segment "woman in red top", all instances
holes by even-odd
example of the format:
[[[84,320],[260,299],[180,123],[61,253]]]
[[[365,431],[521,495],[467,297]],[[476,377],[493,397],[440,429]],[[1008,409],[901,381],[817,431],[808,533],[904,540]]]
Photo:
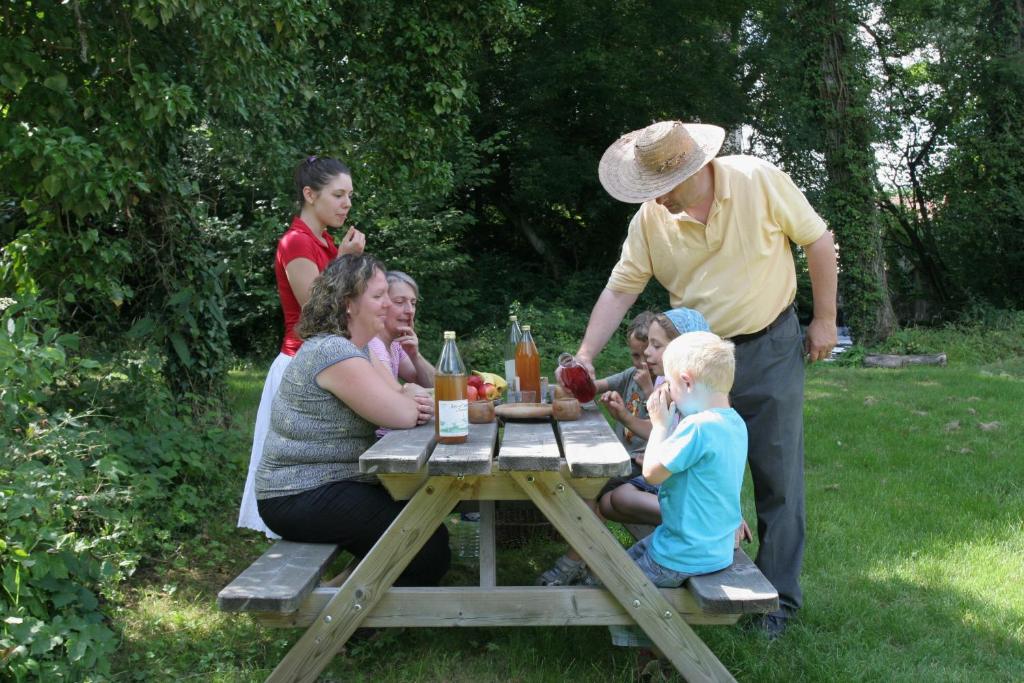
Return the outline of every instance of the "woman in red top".
[[[328,230],[343,227],[352,204],[352,182],[350,169],[339,160],[310,156],[296,167],[294,175],[296,195],[301,210],[278,243],[275,260],[275,273],[280,302],[284,315],[284,337],[280,350],[267,375],[257,415],[249,468],[239,513],[238,526],[263,532],[269,537],[276,538],[259,516],[254,493],[254,476],[262,455],[263,445],[269,426],[272,401],[286,367],[303,342],[293,332],[303,306],[309,298],[311,283],[337,255],[346,253],[362,254],[365,244],[364,234],[350,227],[338,248]]]

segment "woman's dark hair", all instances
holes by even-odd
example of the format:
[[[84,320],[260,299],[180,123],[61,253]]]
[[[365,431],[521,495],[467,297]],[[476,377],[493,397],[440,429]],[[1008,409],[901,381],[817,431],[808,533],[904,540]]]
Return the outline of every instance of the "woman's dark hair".
[[[314,155],[308,157],[297,165],[294,172],[294,181],[297,201],[301,207],[304,202],[303,189],[307,186],[317,192],[321,190],[335,177],[342,174],[352,176],[349,167],[342,162],[333,158],[319,157]]]
[[[313,281],[309,299],[302,309],[300,318],[294,329],[295,335],[304,340],[319,334],[334,334],[350,338],[347,311],[349,304],[365,292],[368,282],[378,270],[387,273],[386,266],[378,259],[371,255],[364,253],[360,255],[345,254],[331,261],[322,273]]]

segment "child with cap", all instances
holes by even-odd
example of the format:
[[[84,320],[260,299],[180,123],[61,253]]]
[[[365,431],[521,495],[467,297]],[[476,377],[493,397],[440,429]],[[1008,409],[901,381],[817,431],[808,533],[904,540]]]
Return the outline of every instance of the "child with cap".
[[[700,312],[688,308],[676,308],[657,314],[645,311],[636,317],[627,330],[627,339],[633,359],[633,368],[596,382],[601,401],[616,421],[616,432],[633,457],[633,470],[629,477],[613,477],[597,496],[597,511],[601,517],[617,522],[656,525],[661,521],[657,487],[645,481],[642,475],[643,450],[652,427],[646,413],[647,395],[662,381],[661,356],[669,342],[684,332],[709,330],[708,324]],[[539,576],[535,584],[548,586],[569,585],[580,582],[586,575],[586,564],[575,550],[570,548],[554,565]],[[627,386],[629,399],[624,399],[619,386]],[[622,383],[627,374],[632,382]],[[644,391],[643,399],[633,396]]]
[[[637,471],[626,481],[612,480],[614,486],[606,487],[598,497],[599,512],[604,518],[625,523],[656,525],[662,521],[658,499],[658,487],[646,481],[640,471],[643,460],[642,452],[633,457]],[[700,312],[687,308],[674,308],[654,316],[648,331],[648,342],[645,352],[646,364],[657,388],[663,381],[662,356],[669,343],[681,334],[700,331],[709,331],[708,323]],[[616,420],[622,420],[620,401],[615,395],[605,394],[602,400]],[[644,419],[633,425],[634,430],[645,439],[650,435],[651,421]]]
[[[743,420],[729,404],[729,392],[734,379],[735,361],[733,344],[709,332],[688,332],[671,341],[662,358],[666,380],[648,400],[648,410],[652,425],[642,469],[647,482],[660,486],[659,497],[663,519],[652,534],[633,545],[627,552],[657,587],[677,587],[691,576],[722,570],[733,562],[734,532],[741,523],[740,495],[747,454],[747,431]],[[646,637],[634,627],[611,626],[612,638],[615,645],[653,647]],[[673,427],[675,415],[682,414],[681,420]]]

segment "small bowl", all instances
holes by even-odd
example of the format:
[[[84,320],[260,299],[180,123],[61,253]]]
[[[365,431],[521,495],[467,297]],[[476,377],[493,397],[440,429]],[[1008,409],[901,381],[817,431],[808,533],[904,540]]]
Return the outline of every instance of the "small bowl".
[[[561,421],[572,421],[577,420],[581,416],[582,410],[580,403],[574,398],[561,398],[555,400],[552,405],[552,414],[555,419]]]
[[[563,387],[557,384],[553,386],[553,392],[555,400],[562,399],[574,399],[573,394]]]
[[[480,424],[493,422],[495,418],[494,403],[490,400],[479,400],[469,402],[468,407],[469,423]]]

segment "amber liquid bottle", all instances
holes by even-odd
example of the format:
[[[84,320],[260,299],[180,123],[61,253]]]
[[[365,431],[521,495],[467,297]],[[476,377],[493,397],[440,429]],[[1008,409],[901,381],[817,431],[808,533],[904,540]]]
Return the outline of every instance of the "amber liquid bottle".
[[[434,392],[435,400],[435,434],[439,444],[455,444],[467,442],[469,430],[467,388],[467,374],[456,345],[454,331],[444,331],[444,345],[436,367]]]
[[[516,374],[519,378],[521,392],[533,392],[533,402],[540,402],[540,361],[538,351],[533,339],[530,325],[522,325],[523,335],[516,348],[515,364],[516,368]]]

